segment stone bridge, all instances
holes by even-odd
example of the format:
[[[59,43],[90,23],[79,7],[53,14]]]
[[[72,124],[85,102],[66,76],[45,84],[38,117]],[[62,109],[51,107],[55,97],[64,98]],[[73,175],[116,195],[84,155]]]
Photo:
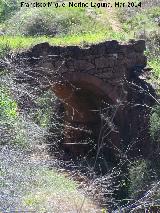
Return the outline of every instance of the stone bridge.
[[[150,85],[138,76],[145,75],[147,60],[146,56],[144,55],[145,43],[143,40],[135,41],[133,40],[126,44],[121,44],[114,40],[81,48],[77,46],[59,47],[61,46],[51,46],[47,43],[38,44],[28,51],[19,54],[20,61],[25,64],[26,68],[25,73],[29,82],[52,90],[61,101],[64,109],[64,133],[65,137],[63,143],[63,147],[74,155],[84,155],[93,147],[105,150],[106,155],[112,153],[120,155],[122,154],[120,150],[126,149],[130,144],[132,150],[136,155],[144,153],[146,154],[148,150],[149,140],[148,121],[149,123],[149,108],[154,102],[151,96],[154,95],[154,91]]]

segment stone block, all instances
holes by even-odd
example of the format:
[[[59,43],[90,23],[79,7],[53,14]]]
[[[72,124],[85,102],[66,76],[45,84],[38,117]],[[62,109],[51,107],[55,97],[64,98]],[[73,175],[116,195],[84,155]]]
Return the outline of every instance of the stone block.
[[[74,71],[75,70],[74,65],[74,61],[72,59],[67,61],[66,60],[65,64],[67,68],[71,71]]]
[[[113,67],[115,63],[115,60],[113,58],[109,57],[108,58],[106,57],[99,57],[101,58],[96,58],[95,60],[95,64],[97,68],[98,68]]]
[[[96,68],[95,67],[94,65],[86,60],[75,60],[74,63],[75,70],[81,71],[85,70],[83,71],[87,70],[85,71],[92,69]]]
[[[49,49],[49,53],[51,56],[55,56],[60,55],[60,47],[56,46],[51,46]]]
[[[106,50],[105,48],[105,53],[116,53],[117,51],[120,47],[119,43],[115,40],[111,40],[113,41],[106,42],[105,44]]]

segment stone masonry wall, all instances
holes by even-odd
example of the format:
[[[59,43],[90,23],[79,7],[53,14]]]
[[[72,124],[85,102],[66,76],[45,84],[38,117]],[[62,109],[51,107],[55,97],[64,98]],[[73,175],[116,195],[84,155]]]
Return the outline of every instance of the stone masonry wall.
[[[22,54],[19,56],[24,56],[28,58],[28,62],[32,65],[32,68],[42,68],[46,70],[46,73],[50,73],[58,72],[58,74],[72,72],[76,72],[87,73],[95,76],[101,79],[106,82],[111,82],[116,84],[121,81],[125,78],[129,80],[131,75],[132,69],[135,65],[139,65],[145,68],[147,60],[144,54],[145,46],[145,42],[142,40],[137,41],[133,41],[127,44],[121,44],[113,40],[83,48],[75,46],[62,47],[58,46],[51,46],[47,43],[39,44],[35,46],[29,51]]]
[[[25,78],[31,83],[35,83],[35,81],[42,85],[51,87],[58,79],[61,83],[66,80],[62,76],[82,74],[84,81],[86,77],[89,80],[83,83],[88,84],[92,81],[92,87],[96,87],[91,91],[93,92],[103,87],[103,90],[106,97],[111,99],[113,105],[119,105],[115,118],[118,131],[118,134],[114,134],[111,136],[113,143],[119,146],[121,142],[126,145],[130,143],[136,144],[135,152],[144,152],[145,147],[149,152],[150,148],[146,148],[149,143],[149,133],[148,129],[149,123],[149,109],[144,106],[152,105],[154,101],[152,99],[146,92],[146,87],[154,97],[154,90],[145,81],[140,79],[139,77],[146,67],[147,59],[144,54],[145,46],[145,42],[142,40],[136,41],[132,40],[126,44],[119,43],[114,40],[81,48],[77,46],[70,46],[66,47],[56,46],[51,46],[47,43],[38,44],[31,49],[18,55],[17,54],[18,63],[21,62],[27,67],[23,74],[26,74]],[[64,97],[66,90],[71,91],[69,87],[60,88],[60,92]],[[21,75],[19,80],[23,82]],[[78,104],[72,100],[71,100],[73,104]],[[90,80],[93,75],[94,79]],[[84,112],[88,112],[86,108]]]

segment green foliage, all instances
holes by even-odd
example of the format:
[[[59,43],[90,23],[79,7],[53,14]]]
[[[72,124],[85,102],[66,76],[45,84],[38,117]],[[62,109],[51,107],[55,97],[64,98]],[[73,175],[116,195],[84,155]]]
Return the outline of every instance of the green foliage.
[[[6,88],[1,86],[0,89],[0,95],[1,93],[0,98],[0,119],[7,120],[7,121],[11,121],[13,122],[17,117],[17,104],[12,98],[8,91],[7,92]]]
[[[54,169],[50,170],[46,168],[42,169],[37,169],[37,174],[35,174],[35,181],[31,184],[30,188],[31,190],[27,192],[27,193],[22,199],[22,200],[24,207],[29,207],[30,210],[33,210],[39,212],[51,212],[48,210],[52,209],[53,212],[60,212],[56,210],[58,209],[66,209],[66,213],[67,212],[72,209],[75,208],[75,205],[80,207],[81,206],[83,202],[84,196],[80,194],[77,190],[77,183],[72,180],[66,177],[62,174],[60,174],[56,171]],[[88,202],[88,199],[85,199],[85,202]],[[58,206],[61,205],[63,206]]]
[[[158,60],[160,57],[159,58],[160,46],[160,33],[157,29],[157,31],[153,31],[147,34],[146,33],[144,38],[146,39],[147,51],[148,51],[147,55],[149,59],[149,60],[156,57]]]
[[[12,16],[15,12],[16,11],[18,10],[19,6],[19,1],[17,0],[0,0],[0,22],[1,22],[7,19]]]
[[[10,46],[6,43],[2,43],[1,41],[0,46],[0,57],[2,58],[8,54],[11,50]]]
[[[49,35],[53,36],[57,35],[78,34],[93,32],[97,32],[103,29],[108,28],[102,25],[99,21],[91,17],[86,14],[85,9],[81,8],[35,8],[23,9],[23,8],[18,12],[9,20],[7,24],[6,31],[8,34],[17,35],[17,34],[22,35],[32,35],[30,36],[39,35]]]
[[[124,30],[129,33],[131,31],[133,31],[135,34],[138,30],[140,34],[142,30],[143,31],[152,31],[158,29],[158,22],[156,20],[158,17],[159,19],[160,9],[159,7],[152,7],[152,8],[141,11],[136,13],[135,16],[129,17],[131,18],[127,17],[126,16],[126,20],[124,16],[122,17],[123,25]]]
[[[154,6],[141,10],[137,10],[132,16],[127,16],[123,13],[121,16],[122,25],[125,32],[131,37],[138,39],[145,39],[147,49],[146,54],[148,58],[148,64],[153,70],[151,77],[151,82],[156,85],[157,90],[159,93],[160,88],[157,86],[160,85],[160,60],[159,56],[160,48],[160,36],[159,27],[160,7]]]
[[[25,130],[25,126],[23,120],[20,116],[18,112],[18,107],[16,102],[13,98],[8,88],[4,86],[0,86],[0,121],[2,137],[0,142],[1,146],[3,144],[14,144],[24,147],[27,145],[26,141]]]
[[[51,45],[57,46],[58,45],[64,46],[73,45],[86,46],[84,45],[96,43],[111,39],[123,41],[128,38],[126,36],[126,35],[122,33],[118,33],[112,32],[102,31],[98,33],[88,33],[76,35],[65,35],[56,37],[40,36],[33,37],[19,36],[0,36],[0,43],[1,41],[0,49],[2,45],[2,47],[5,47],[7,45],[12,51],[16,50],[16,51],[27,48],[32,47],[32,46],[42,42],[47,42]]]
[[[30,114],[32,117],[35,123],[44,128],[46,128],[50,125],[51,119],[53,115],[52,116],[54,105],[54,104],[57,98],[55,97],[53,92],[51,91],[47,91],[37,98],[35,102],[36,106],[37,106],[36,109],[30,109]]]
[[[138,160],[134,162],[129,166],[129,181],[130,179],[128,186],[129,194],[131,198],[135,199],[142,195],[147,189],[150,185],[152,177],[151,171],[150,169],[150,165],[148,161],[144,160]]]
[[[149,62],[148,61],[149,66],[153,69],[153,73],[154,75],[157,79],[158,80],[160,81],[160,58],[151,58]]]
[[[150,119],[150,133],[154,141],[160,143],[160,105],[156,105],[152,110],[152,113]]]

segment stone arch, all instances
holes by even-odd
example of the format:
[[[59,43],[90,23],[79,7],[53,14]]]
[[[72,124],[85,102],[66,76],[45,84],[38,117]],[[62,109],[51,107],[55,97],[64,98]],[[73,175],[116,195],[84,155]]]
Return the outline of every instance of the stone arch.
[[[132,40],[128,43],[119,43],[118,41],[112,40],[89,46],[82,47],[74,46],[50,46],[47,42],[35,45],[34,47],[24,52],[19,53],[13,61],[15,63],[20,67],[23,72],[17,74],[17,81],[20,83],[26,82],[33,86],[37,85],[43,89],[47,89],[51,87],[58,97],[62,99],[65,107],[65,111],[72,114],[71,106],[75,104],[81,112],[85,112],[84,117],[88,119],[95,116],[91,113],[90,115],[86,110],[82,110],[84,106],[80,100],[80,96],[85,96],[87,101],[85,102],[88,109],[90,101],[95,108],[99,105],[97,100],[104,99],[109,103],[117,105],[118,109],[116,115],[116,125],[119,128],[120,136],[114,135],[112,140],[113,144],[121,144],[124,149],[133,141],[137,141],[136,148],[138,144],[145,149],[147,143],[150,147],[149,140],[150,142],[149,131],[149,116],[150,110],[148,106],[152,106],[154,103],[154,99],[146,94],[146,88],[148,93],[148,87],[139,77],[140,75],[145,74],[147,62],[147,58],[144,54],[145,46],[145,40],[140,40],[136,41]],[[155,95],[152,89],[149,90],[154,98]],[[141,116],[139,115],[140,105],[142,105]],[[137,157],[137,152],[131,145],[133,151]],[[81,88],[83,92],[80,92],[75,88]],[[138,89],[133,86],[137,83]],[[76,114],[79,121],[81,117]],[[141,87],[143,88],[143,95]],[[53,82],[52,86],[49,85]]]
[[[65,113],[64,121],[65,127],[64,132],[65,136],[64,143],[64,147],[68,150],[75,155],[84,155],[92,148],[86,139],[91,138],[96,140],[96,146],[98,141],[101,124],[101,120],[99,110],[102,105],[103,100],[109,104],[113,105],[117,103],[117,96],[116,91],[113,85],[107,84],[102,80],[94,76],[84,73],[75,73],[77,72],[71,73],[62,74],[64,75],[50,88],[53,90],[57,97],[61,99],[64,105]],[[119,139],[119,133],[115,134],[112,132],[109,137],[111,137],[117,147]]]

